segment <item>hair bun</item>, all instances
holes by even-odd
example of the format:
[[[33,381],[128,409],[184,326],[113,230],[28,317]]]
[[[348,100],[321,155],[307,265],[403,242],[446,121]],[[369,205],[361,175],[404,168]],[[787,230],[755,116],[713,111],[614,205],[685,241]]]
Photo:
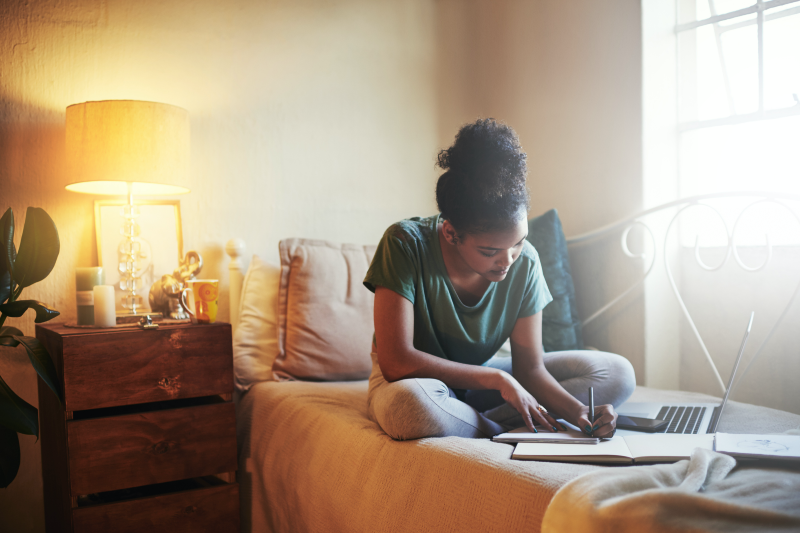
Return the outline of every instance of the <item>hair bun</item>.
[[[526,158],[515,132],[506,125],[489,118],[465,125],[457,133],[454,144],[450,148],[440,151],[437,158],[437,166],[447,171],[440,176],[436,189],[437,203],[441,212],[457,229],[468,232],[470,228],[507,226],[516,222],[521,210],[527,211],[529,200],[526,185],[527,164]]]

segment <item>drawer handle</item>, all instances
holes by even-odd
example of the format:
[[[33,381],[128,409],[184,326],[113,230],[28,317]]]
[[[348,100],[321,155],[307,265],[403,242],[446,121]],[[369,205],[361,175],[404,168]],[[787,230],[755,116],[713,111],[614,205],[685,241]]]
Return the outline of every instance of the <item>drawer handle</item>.
[[[197,507],[193,505],[192,505],[185,507],[184,512],[187,514],[193,514],[197,512]]]
[[[173,441],[162,441],[153,445],[150,450],[152,454],[156,455],[160,455],[171,451],[177,447],[177,443]]]
[[[170,397],[174,397],[178,395],[181,387],[180,375],[172,378],[166,377],[163,378],[158,381],[158,387],[162,389],[168,393]]]

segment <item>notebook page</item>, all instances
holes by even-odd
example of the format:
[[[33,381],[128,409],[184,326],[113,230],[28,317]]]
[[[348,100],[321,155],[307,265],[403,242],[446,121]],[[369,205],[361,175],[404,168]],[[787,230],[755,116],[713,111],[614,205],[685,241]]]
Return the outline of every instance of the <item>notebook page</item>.
[[[672,462],[684,459],[688,459],[695,448],[701,448],[713,450],[714,434],[656,434],[654,435],[630,435],[623,437],[633,457],[639,462]]]
[[[617,436],[607,440],[602,440],[595,445],[558,444],[552,443],[518,443],[512,456],[513,459],[534,459],[575,462],[618,462],[629,463],[632,456],[623,438]]]
[[[559,428],[558,432],[552,433],[542,428],[538,433],[531,433],[527,427],[522,427],[514,429],[506,433],[496,435],[491,439],[496,442],[504,442],[508,443],[523,442],[539,442],[552,440],[578,442],[586,444],[596,444],[600,439],[591,437],[578,430],[575,426],[563,420],[558,421],[567,428],[567,432]]]

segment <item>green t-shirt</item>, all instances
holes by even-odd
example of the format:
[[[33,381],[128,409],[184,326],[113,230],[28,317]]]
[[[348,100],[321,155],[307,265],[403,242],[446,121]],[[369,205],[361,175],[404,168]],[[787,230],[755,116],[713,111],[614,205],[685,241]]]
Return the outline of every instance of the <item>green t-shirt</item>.
[[[535,249],[527,240],[523,241],[523,250],[502,281],[492,283],[476,306],[465,306],[460,300],[449,278],[441,251],[437,229],[440,215],[425,218],[416,217],[398,222],[389,227],[380,241],[363,284],[374,293],[376,285],[388,288],[409,300],[414,305],[414,332],[413,345],[418,350],[453,361],[476,365],[481,365],[494,355],[510,335],[518,318],[534,315],[543,309],[552,299],[543,275],[540,259]]]

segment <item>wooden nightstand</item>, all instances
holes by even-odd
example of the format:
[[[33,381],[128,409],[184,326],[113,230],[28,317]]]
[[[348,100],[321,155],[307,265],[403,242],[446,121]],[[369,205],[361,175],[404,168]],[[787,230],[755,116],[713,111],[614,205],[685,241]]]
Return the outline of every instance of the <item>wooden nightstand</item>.
[[[46,526],[47,532],[117,532],[166,531],[170,532],[235,531],[239,530],[239,498],[236,480],[237,456],[234,406],[232,402],[233,383],[231,326],[223,322],[209,325],[162,325],[154,331],[137,328],[78,329],[55,325],[36,325],[36,335],[46,346],[56,366],[65,400],[64,408],[39,379],[40,431]]]

